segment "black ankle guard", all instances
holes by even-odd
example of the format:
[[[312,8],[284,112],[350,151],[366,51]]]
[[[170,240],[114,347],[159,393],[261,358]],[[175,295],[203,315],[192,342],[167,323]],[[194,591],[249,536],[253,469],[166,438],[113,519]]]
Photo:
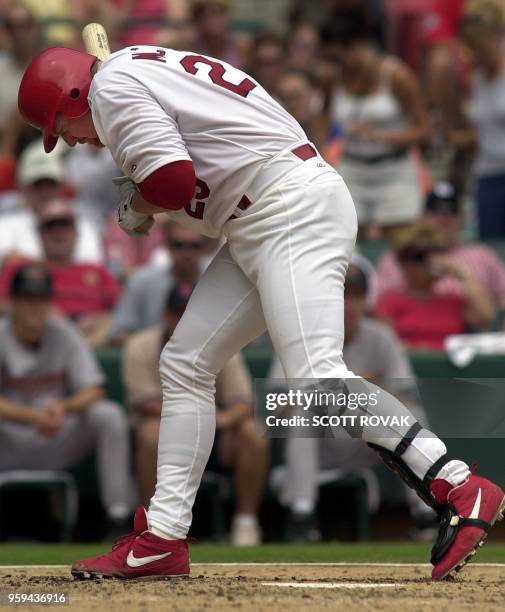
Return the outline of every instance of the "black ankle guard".
[[[439,504],[432,495],[429,489],[429,485],[433,481],[440,470],[449,460],[446,454],[441,456],[430,468],[422,480],[403,462],[402,456],[422,428],[419,424],[415,423],[393,451],[389,451],[374,444],[367,445],[374,449],[389,468],[395,472],[407,485],[413,489],[422,500],[436,511],[440,522],[437,538],[431,552],[431,562],[434,566],[442,559],[449,549],[455,538],[458,530],[462,526],[475,526],[487,532],[490,528],[490,524],[480,519],[467,518],[459,516],[455,507],[449,502]]]
[[[438,504],[432,495],[429,489],[430,484],[440,470],[449,460],[447,455],[443,455],[433,464],[425,475],[421,480],[408,466],[403,460],[402,456],[408,448],[421,429],[423,428],[416,422],[409,430],[396,447],[394,451],[390,451],[372,443],[368,443],[368,446],[377,452],[385,464],[401,478],[409,487],[413,489],[422,500],[440,514],[445,506]]]
[[[432,548],[430,561],[434,566],[442,559],[448,550],[455,538],[459,527],[464,526],[475,526],[487,532],[492,525],[480,519],[476,519],[466,518],[459,516],[454,506],[448,502],[442,506],[438,516],[440,521],[439,529],[435,543]]]

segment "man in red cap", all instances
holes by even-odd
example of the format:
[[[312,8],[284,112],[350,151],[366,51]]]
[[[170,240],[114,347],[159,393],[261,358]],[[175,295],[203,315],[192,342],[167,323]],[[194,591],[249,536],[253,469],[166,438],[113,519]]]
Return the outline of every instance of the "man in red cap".
[[[344,278],[355,243],[357,224],[353,201],[340,175],[323,160],[298,123],[252,78],[225,62],[193,53],[146,46],[123,48],[101,64],[90,55],[62,49],[47,49],[30,64],[19,89],[19,108],[25,119],[43,130],[46,150],[51,150],[60,134],[70,146],[82,142],[106,145],[125,176],[120,180],[119,225],[134,236],[148,233],[155,212],[168,212],[171,218],[212,238],[223,234],[228,239],[198,282],[179,324],[163,350],[160,361],[163,401],[158,450],[157,485],[147,513],[138,509],[133,533],[121,540],[108,554],[76,562],[71,570],[76,577],[157,578],[190,573],[187,540],[193,502],[213,443],[215,428],[215,377],[227,361],[267,327],[286,376],[306,391],[347,398],[340,414],[358,415],[360,426],[349,431],[372,446],[441,517],[441,530],[432,557],[434,578],[441,579],[465,565],[505,507],[505,495],[500,487],[471,473],[465,462],[448,459],[444,443],[422,427],[397,399],[349,371],[342,359]],[[357,394],[368,398],[365,409],[350,399]],[[371,414],[383,424],[376,428],[367,418]]]

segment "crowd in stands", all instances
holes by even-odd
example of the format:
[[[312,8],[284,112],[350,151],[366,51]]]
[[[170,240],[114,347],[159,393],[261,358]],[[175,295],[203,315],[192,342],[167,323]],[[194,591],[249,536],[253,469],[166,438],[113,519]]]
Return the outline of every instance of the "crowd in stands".
[[[113,49],[135,44],[163,45],[209,55],[246,70],[300,122],[308,137],[346,180],[357,207],[359,230],[356,257],[349,268],[345,291],[345,359],[351,370],[382,385],[397,379],[408,386],[393,391],[404,396],[413,377],[407,351],[442,351],[449,335],[500,330],[505,306],[505,264],[499,248],[505,241],[505,3],[501,0],[328,0],[318,3],[287,0],[284,28],[273,28],[258,15],[258,31],[235,28],[240,2],[231,0],[0,0],[0,409],[0,469],[67,469],[96,450],[101,496],[110,536],[123,526],[136,499],[147,506],[155,485],[157,438],[163,396],[157,366],[162,346],[172,334],[195,286],[220,244],[161,216],[147,237],[135,240],[121,231],[116,222],[117,191],[112,179],[119,173],[107,149],[80,144],[72,149],[61,143],[49,156],[44,153],[40,134],[21,120],[17,110],[17,90],[24,68],[39,50],[55,44],[82,49],[80,26],[93,19],[107,25]],[[217,380],[217,438],[210,464],[233,474],[235,506],[231,538],[236,544],[253,544],[262,540],[258,515],[269,474],[269,444],[254,428],[252,380],[239,354],[226,365]],[[295,439],[285,444],[285,469],[278,498],[291,510],[288,537],[305,541],[313,537],[319,470],[374,467],[375,458],[356,441]],[[105,398],[104,379],[93,351],[101,346],[121,349],[126,409]],[[283,379],[282,368],[274,357],[271,379]],[[271,350],[268,338],[260,338],[253,347]],[[424,512],[412,501],[413,518]]]

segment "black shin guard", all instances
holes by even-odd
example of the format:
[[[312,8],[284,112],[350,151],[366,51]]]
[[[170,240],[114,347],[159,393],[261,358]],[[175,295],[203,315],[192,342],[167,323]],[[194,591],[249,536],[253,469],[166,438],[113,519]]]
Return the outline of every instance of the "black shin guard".
[[[436,502],[429,489],[430,484],[440,470],[449,460],[446,454],[439,458],[430,468],[422,479],[415,474],[401,458],[419,432],[422,428],[420,424],[416,422],[405,435],[393,451],[390,451],[372,443],[368,443],[368,446],[377,452],[385,464],[401,478],[409,487],[413,489],[422,500],[436,511],[440,513],[444,507]]]

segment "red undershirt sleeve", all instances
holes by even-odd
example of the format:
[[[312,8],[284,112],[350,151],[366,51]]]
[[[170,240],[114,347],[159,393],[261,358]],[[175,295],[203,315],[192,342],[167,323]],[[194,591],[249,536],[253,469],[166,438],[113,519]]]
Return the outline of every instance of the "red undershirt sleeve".
[[[196,185],[196,179],[194,167],[192,162],[188,160],[183,160],[170,163],[161,167],[156,170],[140,183],[136,184],[143,198],[152,205],[169,210],[179,210],[188,204],[194,196]]]

